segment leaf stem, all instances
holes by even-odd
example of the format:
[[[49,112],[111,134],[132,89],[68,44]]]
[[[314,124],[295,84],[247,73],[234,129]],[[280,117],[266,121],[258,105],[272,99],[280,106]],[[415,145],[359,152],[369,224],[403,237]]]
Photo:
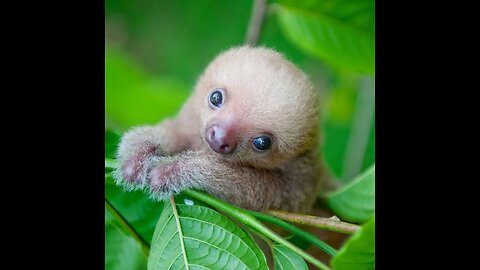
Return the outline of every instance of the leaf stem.
[[[226,203],[216,198],[210,196],[204,193],[194,190],[184,190],[183,193],[202,201],[224,212],[241,221],[245,224],[251,227],[276,242],[281,244],[290,249],[309,262],[313,265],[320,269],[325,270],[331,270],[328,266],[288,241],[268,228],[254,217],[250,213],[245,210]]]
[[[317,238],[313,235],[298,228],[284,221],[266,214],[258,212],[252,211],[248,211],[250,214],[260,220],[266,221],[273,224],[278,226],[304,239],[312,244],[316,246],[326,253],[331,256],[335,256],[337,252],[334,248]]]
[[[305,215],[294,213],[277,210],[268,210],[266,213],[286,221],[314,227],[346,234],[352,234],[359,230],[360,226],[353,224],[329,218],[318,217],[318,216]]]
[[[148,257],[150,248],[150,246],[135,230],[126,220],[115,208],[108,200],[109,199],[105,198],[105,207],[113,216],[120,226],[128,232],[141,247],[143,253]]]

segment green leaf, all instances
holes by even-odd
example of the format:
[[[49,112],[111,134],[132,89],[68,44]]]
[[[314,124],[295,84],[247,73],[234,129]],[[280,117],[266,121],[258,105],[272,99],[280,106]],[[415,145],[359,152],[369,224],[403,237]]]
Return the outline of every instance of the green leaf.
[[[308,270],[308,267],[305,261],[298,255],[289,249],[284,246],[279,244],[275,244],[273,248],[274,251],[275,269],[280,270],[296,270],[301,269]]]
[[[338,270],[366,270],[375,269],[375,219],[374,215],[372,219],[362,226],[362,228],[351,237],[347,241],[337,255],[333,258],[332,263],[333,269]]]
[[[158,202],[151,199],[149,197],[145,192],[137,191],[125,192],[120,187],[115,184],[111,174],[106,174],[105,183],[105,196],[115,208],[147,243],[150,243],[152,238],[157,221],[162,211],[163,206],[163,202]]]
[[[375,71],[375,35],[349,22],[324,13],[313,13],[305,10],[279,5],[275,5],[275,11],[284,34],[291,42],[306,53],[321,60],[325,61],[338,68],[344,70],[352,71],[370,75],[374,75]]]
[[[248,233],[243,230],[230,220],[218,212],[186,196],[175,196],[175,203],[166,203],[165,208],[158,222],[152,242],[148,264],[148,270],[167,269],[268,269],[265,256]]]
[[[350,183],[340,190],[333,193],[328,196],[327,201],[328,206],[334,213],[336,215],[342,219],[349,222],[355,222],[359,223],[364,222],[370,218],[375,212],[375,165],[374,165],[357,177]]]
[[[296,7],[316,13],[322,13],[364,30],[370,33],[375,33],[375,0],[348,0],[310,1],[281,0],[280,2],[290,6]]]
[[[375,33],[375,0],[338,0],[336,1],[319,1],[320,4],[323,4],[322,8],[326,13],[339,19],[346,22],[351,25],[357,27],[370,33]]]
[[[310,0],[277,0],[277,2],[283,5],[308,10],[315,13],[322,13],[336,18],[347,23],[352,24],[371,33],[375,33],[375,0],[330,0],[326,1]]]
[[[294,245],[302,249],[303,250],[305,250],[311,246],[311,243],[302,237],[298,236],[297,234],[293,234],[284,238]]]
[[[135,240],[117,229],[110,221],[106,220],[105,231],[105,270],[131,270],[146,269],[147,265],[147,258],[141,249],[141,248]]]

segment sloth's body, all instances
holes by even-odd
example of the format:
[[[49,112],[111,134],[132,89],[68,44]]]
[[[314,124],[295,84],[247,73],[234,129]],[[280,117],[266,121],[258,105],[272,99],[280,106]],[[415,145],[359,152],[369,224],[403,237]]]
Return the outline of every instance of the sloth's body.
[[[244,208],[255,210],[276,209],[308,213],[318,193],[323,172],[320,159],[317,155],[318,145],[318,111],[317,94],[307,76],[276,52],[265,48],[244,47],[229,49],[215,58],[200,77],[194,91],[176,118],[165,120],[155,126],[145,126],[132,129],[123,136],[118,153],[121,166],[117,173],[117,180],[127,187],[148,189],[155,198],[163,200],[176,193],[188,188],[202,190]]]

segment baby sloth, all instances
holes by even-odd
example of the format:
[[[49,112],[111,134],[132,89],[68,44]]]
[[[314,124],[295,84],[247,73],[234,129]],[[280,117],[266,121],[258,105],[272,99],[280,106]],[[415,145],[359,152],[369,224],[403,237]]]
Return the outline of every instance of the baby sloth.
[[[307,76],[277,52],[267,48],[243,46],[229,49],[217,56],[208,66],[198,80],[194,91],[175,118],[165,120],[154,126],[145,126],[133,128],[124,135],[119,146],[118,155],[120,166],[116,173],[117,182],[128,189],[148,189],[152,197],[159,200],[164,200],[185,189],[201,190],[243,208],[260,211],[268,209],[279,209],[298,212],[309,212],[319,190],[323,171],[317,152],[319,140],[318,135],[318,107],[317,94]]]

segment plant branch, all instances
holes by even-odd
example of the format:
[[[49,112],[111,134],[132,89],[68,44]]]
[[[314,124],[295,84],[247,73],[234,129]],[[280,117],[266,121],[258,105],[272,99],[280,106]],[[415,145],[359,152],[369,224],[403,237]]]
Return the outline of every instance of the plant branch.
[[[251,14],[247,32],[245,43],[249,45],[254,46],[257,44],[259,38],[265,15],[266,11],[266,0],[254,0],[254,1]]]
[[[248,211],[250,214],[260,220],[266,221],[284,229],[304,239],[312,244],[316,246],[326,253],[331,256],[335,256],[337,252],[335,249],[324,242],[320,240],[313,235],[298,228],[284,221],[269,215],[263,213],[252,211]]]
[[[150,248],[150,246],[135,230],[126,220],[105,197],[105,207],[113,216],[120,226],[128,232],[141,247],[143,253],[148,257]]]
[[[352,234],[360,229],[360,226],[353,224],[337,220],[330,218],[326,218],[314,216],[306,215],[276,210],[268,210],[266,213],[274,216],[286,221],[314,227],[346,234]]]
[[[320,269],[325,270],[331,270],[328,266],[288,241],[268,228],[254,217],[250,213],[245,210],[226,203],[216,198],[210,196],[202,192],[194,190],[184,190],[183,193],[202,201],[226,213],[239,220],[243,223],[261,233],[276,242],[283,245],[291,250],[312,264]]]

